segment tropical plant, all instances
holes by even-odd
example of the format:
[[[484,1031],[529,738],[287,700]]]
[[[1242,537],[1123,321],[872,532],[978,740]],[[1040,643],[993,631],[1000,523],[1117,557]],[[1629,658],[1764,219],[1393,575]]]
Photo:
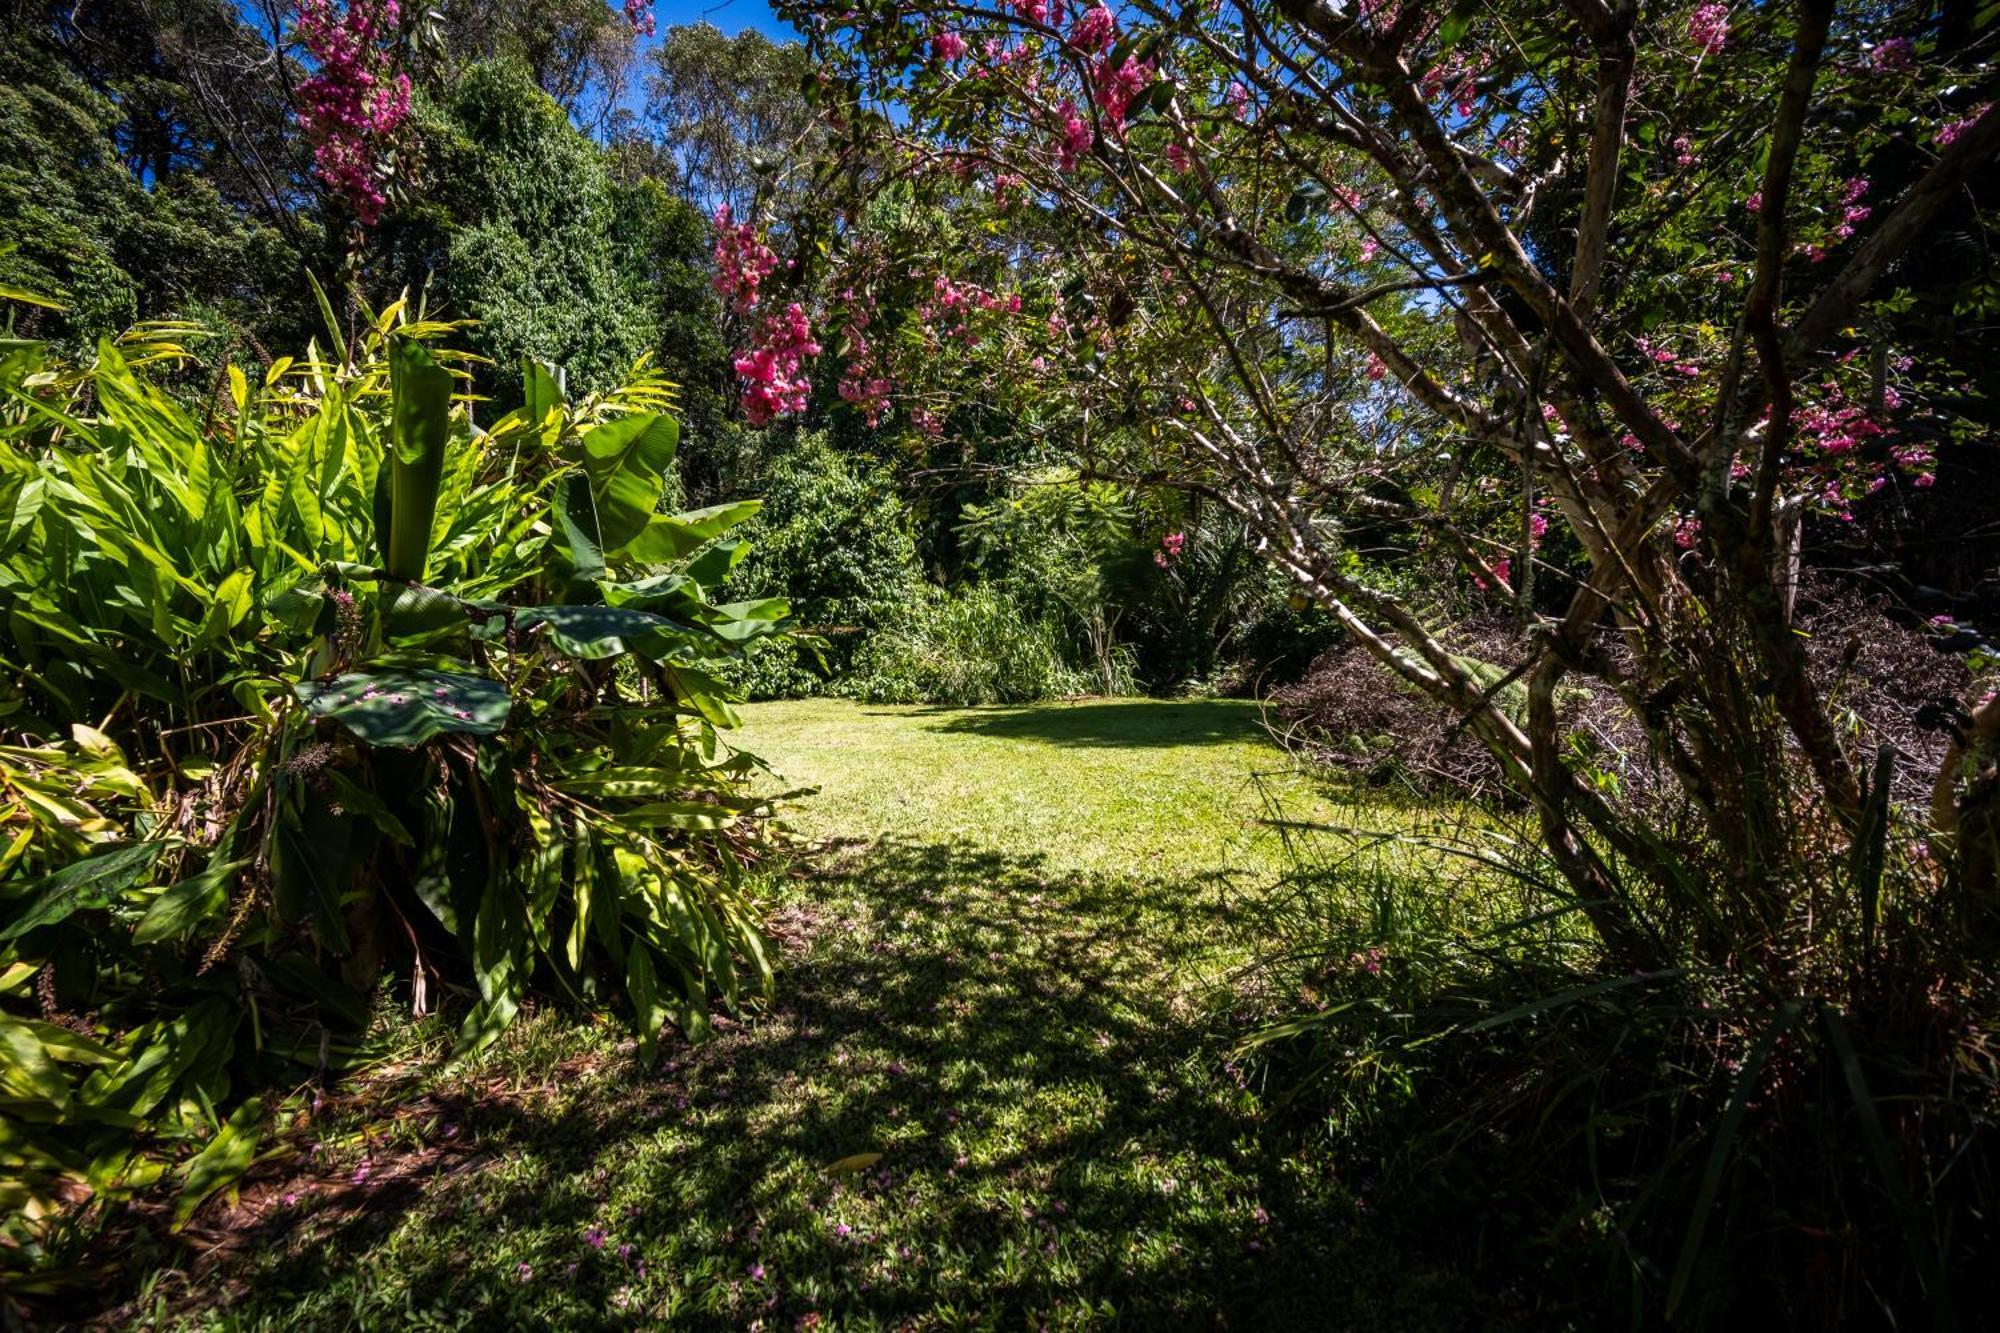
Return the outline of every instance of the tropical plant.
[[[961,531],[973,553],[975,565],[996,576],[1032,614],[1061,617],[1075,628],[1097,673],[1099,691],[1108,696],[1118,693],[1116,627],[1123,610],[1114,592],[1118,565],[1132,563],[1141,548],[1135,533],[1137,519],[1130,497],[1121,487],[1101,482],[1082,482],[1072,471],[1052,470],[1028,477],[1009,495],[991,504],[965,506]]]
[[[365,1056],[370,990],[400,972],[417,1013],[469,991],[457,1050],[473,1052],[503,1031],[530,993],[623,1009],[649,1056],[667,1023],[700,1035],[712,1001],[733,1007],[767,989],[770,975],[742,874],[759,853],[761,804],[740,783],[756,762],[720,739],[737,718],[714,669],[785,625],[782,600],[717,604],[711,595],[746,549],[723,535],[758,505],[657,514],[677,440],[670,385],[641,365],[620,389],[570,400],[554,371],[525,365],[526,402],[483,427],[464,389],[470,358],[442,344],[455,330],[396,303],[355,341],[227,376],[227,391],[192,409],[150,381],[149,371],[186,355],[169,326],[102,343],[87,368],[53,363],[39,343],[0,344],[0,608],[8,627],[0,701],[0,1159],[15,1263],[40,1257],[37,1219],[79,1193],[114,1201],[176,1172],[182,1218],[252,1156],[261,1112],[247,1094],[348,1068]]]

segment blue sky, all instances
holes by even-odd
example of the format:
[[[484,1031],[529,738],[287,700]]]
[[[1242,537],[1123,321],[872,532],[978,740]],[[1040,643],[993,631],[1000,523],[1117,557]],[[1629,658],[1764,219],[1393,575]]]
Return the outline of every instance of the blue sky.
[[[658,0],[653,9],[660,29],[706,21],[732,37],[746,27],[755,27],[776,41],[797,40],[797,34],[774,16],[766,0]]]

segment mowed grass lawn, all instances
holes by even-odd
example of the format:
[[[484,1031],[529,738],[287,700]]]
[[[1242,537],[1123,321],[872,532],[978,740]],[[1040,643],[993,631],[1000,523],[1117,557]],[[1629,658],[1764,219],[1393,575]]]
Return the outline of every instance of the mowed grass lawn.
[[[1226,1059],[1234,1030],[1219,988],[1244,947],[1243,914],[1278,868],[1256,776],[1285,768],[1246,703],[1129,701],[947,711],[814,701],[752,707],[741,742],[773,763],[785,785],[820,788],[791,806],[790,823],[811,849],[769,888],[781,975],[775,1003],[699,1047],[677,1046],[648,1071],[619,1027],[545,1010],[483,1058],[442,1075],[430,1063],[446,1034],[322,1106],[304,1133],[314,1158],[268,1165],[233,1210],[204,1213],[172,1258],[173,1267],[105,1323],[245,1327],[1183,1328],[1423,1328],[1467,1325],[1480,1303],[1450,1271],[1415,1261],[1383,1232],[1338,1145],[1267,1125],[1265,1106]],[[1293,802],[1313,799],[1297,777],[1264,777]]]

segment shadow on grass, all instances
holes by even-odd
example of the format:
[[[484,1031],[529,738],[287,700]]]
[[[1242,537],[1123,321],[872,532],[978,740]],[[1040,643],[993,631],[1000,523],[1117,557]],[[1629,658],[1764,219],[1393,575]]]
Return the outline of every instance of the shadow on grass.
[[[1113,748],[1174,747],[1251,741],[1262,737],[1256,704],[1241,700],[1137,700],[1118,702],[1087,702],[1062,705],[994,706],[971,710],[952,710],[932,730],[954,734],[971,734],[1000,739],[1035,741],[1052,745]]]
[[[1232,916],[1222,881],[1049,877],[1039,862],[959,844],[883,843],[826,852],[779,923],[804,942],[785,968],[774,1012],[646,1071],[621,1054],[591,1073],[553,1073],[546,1015],[457,1092],[436,1099],[458,1142],[495,1165],[437,1182],[411,1216],[331,1217],[270,1242],[243,1281],[246,1314],[270,1310],[307,1325],[431,1310],[577,1327],[614,1316],[706,1326],[793,1328],[822,1315],[839,1323],[1021,1324],[1030,1315],[1061,1326],[1122,1320],[1140,1327],[1449,1326],[1465,1295],[1456,1279],[1405,1264],[1323,1162],[1269,1146],[1258,1134],[1255,1103],[1218,1057],[1227,1025],[1188,984]]]

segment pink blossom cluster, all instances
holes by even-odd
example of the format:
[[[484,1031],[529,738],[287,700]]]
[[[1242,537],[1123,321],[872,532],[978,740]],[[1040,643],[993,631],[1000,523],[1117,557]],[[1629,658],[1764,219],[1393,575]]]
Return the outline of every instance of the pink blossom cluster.
[[[1867,220],[1872,214],[1872,207],[1861,202],[1872,185],[1866,178],[1855,178],[1846,182],[1839,205],[1841,212],[1839,221],[1814,242],[1800,244],[1798,248],[1811,262],[1818,263],[1824,260],[1832,247],[1854,235],[1857,225]]]
[[[851,289],[843,294],[849,303],[850,311],[846,332],[847,355],[842,377],[837,386],[839,397],[859,410],[870,427],[879,426],[886,411],[894,383],[882,372],[879,355],[867,333],[874,319],[873,298],[859,296]]]
[[[946,29],[939,31],[932,36],[930,45],[933,58],[937,61],[947,63],[955,61],[963,57],[968,49],[968,44],[958,32]]]
[[[1169,568],[1182,554],[1185,548],[1186,537],[1184,532],[1176,531],[1163,534],[1160,548],[1154,552],[1153,559],[1157,566],[1163,569]]]
[[[982,334],[970,316],[975,312],[1019,314],[1023,302],[1018,291],[1002,297],[975,283],[957,283],[947,275],[939,274],[933,280],[932,297],[917,306],[916,314],[934,343],[942,339],[956,340],[971,348],[981,344]]]
[[[656,34],[656,23],[650,0],[624,0],[623,8],[625,17],[634,32],[643,36],[650,37]]]
[[[1424,73],[1419,86],[1426,100],[1434,102],[1447,95],[1459,117],[1470,117],[1476,109],[1476,71],[1471,62],[1463,53],[1455,51],[1432,65]]]
[[[1795,408],[1792,421],[1801,464],[1817,484],[1816,499],[1839,518],[1852,520],[1851,499],[1862,494],[1873,494],[1888,486],[1890,478],[1881,452],[1866,448],[1877,441],[1886,444],[1886,464],[1910,473],[1912,485],[1922,490],[1935,483],[1935,454],[1931,445],[1921,440],[1891,439],[1891,428],[1868,410],[1847,398],[1839,383],[1830,380],[1820,387],[1819,400]],[[1902,406],[1903,398],[1894,388],[1886,388],[1881,406],[1891,411]]]
[[[1880,73],[1900,72],[1911,68],[1914,63],[1914,45],[1909,37],[1894,37],[1886,40],[1876,46],[1869,54],[1868,65],[1873,72]]]
[[[1093,69],[1093,86],[1095,90],[1095,101],[1115,135],[1121,136],[1132,101],[1152,83],[1154,64],[1129,57],[1114,69],[1108,59],[1100,60]]]
[[[1657,345],[1647,338],[1641,337],[1634,341],[1640,352],[1665,371],[1687,378],[1698,378],[1703,372],[1701,365],[1666,347]]]
[[[1059,27],[1064,20],[1064,8],[1062,0],[1016,0],[1012,7],[1022,17],[1035,24],[1051,24]]]
[[[1178,173],[1187,174],[1192,172],[1194,166],[1192,154],[1186,144],[1177,139],[1168,143],[1165,150],[1165,155],[1170,167]]]
[[[390,56],[380,43],[394,34],[400,19],[398,0],[349,0],[338,13],[331,0],[299,0],[294,31],[316,66],[313,73],[299,84],[299,122],[313,149],[316,175],[337,195],[347,200],[364,226],[378,222],[386,200],[377,168],[389,137],[408,117],[411,85],[406,74],[389,75]]]
[[[1087,153],[1095,141],[1094,132],[1081,111],[1072,100],[1066,98],[1057,109],[1057,117],[1060,122],[1060,135],[1055,144],[1055,149],[1058,165],[1063,171],[1073,171],[1083,154]]]
[[[778,416],[803,412],[812,387],[803,363],[821,352],[821,346],[812,339],[809,323],[801,304],[794,302],[781,314],[762,320],[752,347],[734,360],[734,368],[744,383],[740,401],[747,420],[754,426],[765,426]]]
[[[1690,16],[1688,27],[1688,37],[1702,52],[1711,54],[1719,52],[1725,47],[1728,37],[1728,5],[1714,0],[1709,0],[1696,8]]]
[[[1107,7],[1100,3],[1080,16],[1071,28],[1066,40],[1071,47],[1084,53],[1099,53],[1110,47],[1115,39],[1117,26],[1115,17]]]
[[[777,266],[778,256],[759,236],[751,222],[735,223],[729,205],[725,203],[718,206],[713,218],[716,234],[713,256],[717,265],[717,273],[713,281],[714,289],[726,298],[732,310],[740,314],[747,313],[758,305],[761,284]]]
[[[1504,557],[1492,563],[1491,567],[1497,583],[1491,582],[1475,570],[1473,577],[1474,585],[1482,590],[1503,593],[1511,593],[1511,558]]]
[[[1967,116],[1948,123],[1940,128],[1936,137],[1937,145],[1941,148],[1949,146],[1968,130],[1991,109],[1992,103],[1987,103],[1974,108]]]

